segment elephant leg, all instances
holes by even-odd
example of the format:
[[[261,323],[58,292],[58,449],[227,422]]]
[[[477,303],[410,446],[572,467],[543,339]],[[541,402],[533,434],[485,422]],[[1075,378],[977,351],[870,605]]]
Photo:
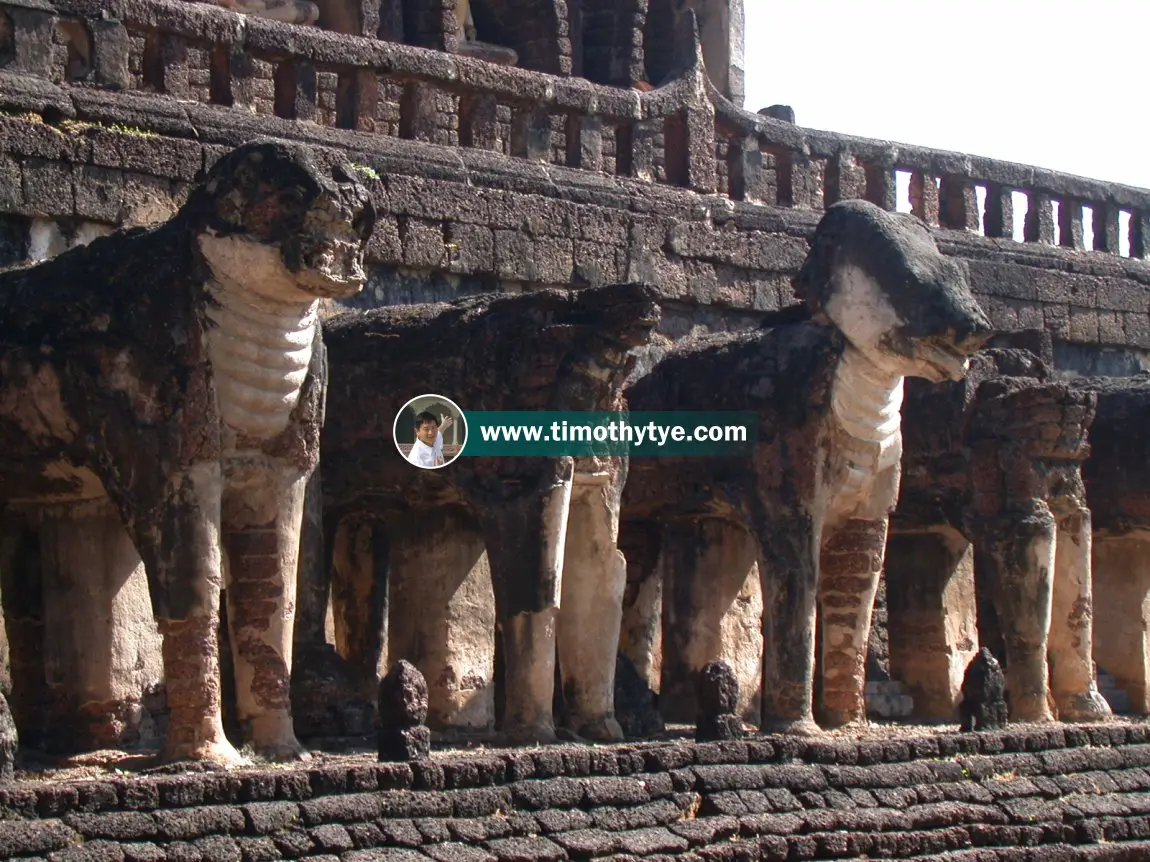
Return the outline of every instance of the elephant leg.
[[[1047,649],[1051,617],[1052,591],[1056,559],[1056,522],[1045,503],[1037,502],[1031,512],[1018,512],[980,520],[976,527],[976,579],[982,580],[990,593],[1001,628],[1010,716],[1014,721],[1041,722],[1053,720],[1049,696]]]
[[[619,652],[628,659],[652,691],[659,691],[661,674],[661,657],[662,579],[657,565],[661,544],[661,525],[649,522],[635,523],[622,522],[620,532],[620,547],[625,557],[627,570],[627,582],[624,593],[619,645]]]
[[[659,563],[664,587],[662,677],[660,691],[660,707],[666,720],[693,724],[698,718],[696,691],[697,674],[709,662],[720,659],[730,660],[724,639],[723,621],[734,604],[757,557],[758,549],[743,529],[727,522],[709,519],[690,523],[667,524]],[[756,686],[763,671],[757,661],[754,673]]]
[[[40,529],[45,629],[53,634],[44,640],[42,654],[48,679],[55,690],[56,719],[50,723],[52,749],[71,752],[123,747],[139,741],[147,726],[145,702],[148,692],[163,683],[162,645],[149,602],[147,578],[142,561],[118,513],[105,498],[42,509]]]
[[[557,644],[563,690],[564,724],[575,733],[588,739],[607,742],[623,740],[623,732],[614,715],[614,694],[616,659],[621,628],[623,595],[626,584],[626,560],[617,548],[618,526],[618,495],[609,481],[598,481],[600,477],[592,476],[582,480],[577,473],[571,495],[563,564],[561,607],[558,625]]]
[[[457,510],[417,511],[394,523],[388,563],[389,595],[388,655],[392,663],[405,658],[417,667],[429,684],[427,727],[447,735],[487,733],[494,723],[494,643],[496,623],[490,572],[481,532],[473,520]]]
[[[556,740],[553,700],[555,692],[556,650],[556,630],[566,533],[572,487],[570,465],[563,474],[558,472],[553,483],[512,501],[486,501],[477,506],[481,514],[502,641],[503,680],[503,734],[511,743],[552,742]]]
[[[154,612],[162,639],[162,651],[169,717],[162,757],[167,761],[192,760],[237,765],[244,762],[224,734],[222,722],[218,636],[222,564],[220,544],[220,508],[223,483],[220,468],[217,462],[206,462],[174,477],[154,500],[141,500],[140,510],[155,514],[146,523],[137,518],[131,528],[147,573]]]
[[[1093,619],[1091,553],[1091,518],[1089,509],[1081,508],[1058,520],[1055,568],[1049,638],[1049,660],[1051,667],[1051,686],[1061,721],[1096,721],[1111,714],[1109,706],[1098,691],[1093,656]]]
[[[973,545],[951,527],[941,526],[921,532],[895,533],[889,536],[885,567],[891,676],[907,685],[913,698],[916,717],[927,720],[955,721],[966,667],[978,651],[977,610],[975,596]]]
[[[1150,714],[1150,533],[1136,532],[1113,536],[1093,536],[1092,571],[1096,617],[1105,622],[1094,632],[1094,653],[1100,667],[1112,675],[1129,699],[1131,712],[1141,715]]]
[[[227,613],[235,673],[237,718],[257,754],[274,759],[309,759],[305,750],[295,735],[291,711],[290,685],[300,534],[305,500],[306,478],[268,477],[264,481],[278,486],[271,518],[263,521],[245,498],[259,493],[249,488],[228,495],[222,533],[227,556]]]
[[[335,645],[339,655],[348,662],[360,688],[361,695],[373,704],[378,695],[378,684],[387,666],[388,612],[390,593],[389,560],[389,542],[385,525],[369,520],[345,518],[328,524],[327,530],[331,577],[331,599]]]
[[[806,735],[820,735],[813,713],[816,617],[821,527],[813,525],[810,516],[796,516],[770,521],[755,530],[762,548],[764,662],[763,666],[763,730]]]
[[[885,555],[888,522],[887,518],[850,520],[834,531],[822,549],[820,561],[819,601],[822,626],[822,703],[825,724],[835,727],[865,720],[866,657],[873,606]]]

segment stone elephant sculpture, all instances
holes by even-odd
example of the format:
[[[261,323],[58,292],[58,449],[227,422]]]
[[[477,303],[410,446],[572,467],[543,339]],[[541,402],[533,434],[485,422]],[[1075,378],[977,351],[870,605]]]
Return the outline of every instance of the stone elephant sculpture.
[[[488,685],[487,673],[462,670],[458,651],[486,649],[482,644],[451,646],[443,618],[460,583],[485,547],[501,639],[502,671],[494,681],[505,692],[501,731],[511,741],[553,741],[556,737],[553,705],[558,654],[566,725],[576,733],[601,740],[623,736],[613,714],[614,680],[625,565],[616,547],[618,504],[628,464],[624,458],[520,457],[462,457],[435,471],[415,468],[396,451],[392,423],[409,398],[434,392],[456,401],[463,410],[615,410],[632,360],[630,349],[647,341],[660,317],[655,290],[635,283],[575,290],[546,289],[519,295],[487,295],[438,304],[391,307],[343,314],[324,324],[332,378],[322,448],[322,483],[327,563],[309,576],[324,594],[336,547],[345,547],[339,525],[365,521],[376,525],[363,561],[331,575],[336,624],[347,632],[345,646],[366,693],[381,674],[388,583],[387,546],[405,542],[403,567],[425,566],[438,573],[424,576],[427,600],[412,599],[427,620],[418,639],[420,655],[400,655],[420,667],[431,687],[431,716],[441,726],[462,723],[463,699]],[[454,542],[475,548],[466,561],[437,555],[434,563],[413,545],[448,547]]]
[[[830,206],[816,227],[808,256],[793,284],[804,305],[767,321],[761,330],[682,340],[624,393],[630,410],[755,411],[759,423],[752,454],[725,458],[655,457],[632,460],[622,504],[623,547],[630,548],[629,534],[653,535],[677,566],[663,567],[661,704],[685,721],[694,713],[693,677],[706,662],[718,658],[718,624],[748,574],[748,565],[701,565],[720,557],[693,547],[704,541],[730,541],[732,530],[749,532],[760,560],[764,610],[763,727],[797,733],[818,732],[813,710],[818,693],[826,723],[838,725],[864,717],[864,664],[872,605],[884,557],[888,517],[898,496],[901,452],[900,413],[905,378],[960,379],[970,357],[991,334],[990,323],[972,295],[964,263],[941,255],[925,225],[911,216],[889,213],[866,201],[848,200]],[[815,692],[816,612],[821,607],[822,689]],[[646,644],[631,642],[621,646],[637,664],[650,649]],[[635,604],[627,609],[628,617],[649,613]]]
[[[84,505],[107,495],[145,566],[152,610],[160,628],[169,717],[164,758],[237,763],[241,759],[222,731],[218,632],[221,588],[226,588],[239,720],[256,753],[271,757],[307,757],[294,734],[289,698],[297,556],[306,482],[317,464],[327,376],[318,310],[321,299],[355,295],[364,283],[363,254],[375,220],[373,204],[347,163],[325,164],[317,151],[287,143],[256,140],[221,157],[173,219],[154,228],[123,230],[40,264],[0,273],[0,501],[11,506]]]

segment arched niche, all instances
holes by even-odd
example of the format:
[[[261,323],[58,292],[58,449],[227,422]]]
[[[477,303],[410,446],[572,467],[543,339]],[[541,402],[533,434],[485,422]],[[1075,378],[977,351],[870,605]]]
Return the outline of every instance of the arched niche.
[[[570,28],[573,45],[573,75],[609,86],[629,87],[645,79],[642,39],[636,39],[636,29],[642,31],[646,18],[647,0],[569,0],[568,7],[571,15]]]
[[[470,0],[470,8],[475,27],[475,38],[480,41],[513,49],[518,53],[518,67],[563,76],[572,73],[571,44],[569,38],[560,39],[559,3],[554,0]]]

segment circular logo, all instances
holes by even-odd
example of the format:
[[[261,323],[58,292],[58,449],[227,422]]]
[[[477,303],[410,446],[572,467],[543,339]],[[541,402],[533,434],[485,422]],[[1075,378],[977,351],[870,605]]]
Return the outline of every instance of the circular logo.
[[[422,469],[438,469],[448,465],[461,454],[466,444],[467,432],[467,422],[463,412],[454,401],[441,395],[429,393],[411,399],[398,411],[393,424],[393,439],[402,457],[413,465]]]

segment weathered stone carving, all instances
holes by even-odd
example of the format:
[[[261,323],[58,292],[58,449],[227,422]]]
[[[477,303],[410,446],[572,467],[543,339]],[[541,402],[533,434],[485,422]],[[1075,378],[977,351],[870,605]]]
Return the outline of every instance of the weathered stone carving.
[[[288,697],[299,531],[306,480],[317,463],[326,373],[318,317],[319,298],[354,295],[363,284],[362,254],[376,218],[370,200],[347,164],[324,170],[308,148],[257,141],[224,155],[172,220],[156,228],[119,232],[41,264],[0,273],[0,474],[4,501],[34,504],[110,497],[146,567],[152,606],[163,640],[163,663],[170,714],[164,756],[232,762],[240,758],[223,735],[217,640],[220,590],[226,586],[240,720],[254,749],[265,756],[304,756],[293,730]]]
[[[887,591],[892,673],[912,688],[920,718],[952,719],[965,657],[974,653],[976,639],[1003,657],[1011,715],[1022,721],[1051,720],[1053,704],[1062,720],[1094,720],[1111,712],[1097,689],[1092,658],[1091,518],[1080,473],[1094,412],[1094,396],[1076,383],[1051,380],[1049,335],[1032,332],[1002,338],[1003,344],[979,353],[964,383],[949,387],[913,387],[908,393],[906,476],[888,554]]]
[[[1095,393],[1098,402],[1090,434],[1092,452],[1081,468],[1093,526],[1092,549],[1093,607],[1095,619],[1103,621],[1093,632],[1094,655],[1100,667],[1109,672],[1128,697],[1131,711],[1142,714],[1150,713],[1150,583],[1150,433],[1150,376],[1142,375],[1133,378],[1085,379],[1074,381]]]
[[[739,686],[733,670],[724,660],[708,662],[697,675],[697,699],[699,712],[696,724],[696,742],[729,740],[741,738],[744,734],[743,722],[736,712],[739,696]]]
[[[760,544],[764,600],[763,726],[774,729],[814,733],[815,601],[822,609],[822,704],[831,725],[864,718],[864,662],[872,602],[883,559],[888,515],[898,494],[901,447],[900,416],[904,377],[911,375],[937,380],[962,378],[969,357],[990,334],[990,324],[971,295],[964,263],[941,256],[923,223],[853,199],[829,207],[818,225],[808,257],[794,283],[811,319],[777,322],[760,332],[687,339],[676,346],[626,394],[631,410],[756,410],[760,420],[753,459],[635,458],[624,493],[623,516],[628,522],[663,522],[665,536],[682,531],[682,522],[715,519],[750,530]],[[661,702],[691,703],[690,683],[697,669],[684,656],[714,658],[718,644],[697,647],[690,640],[711,633],[748,570],[740,565],[703,580],[696,571],[666,572],[663,607],[690,608],[690,621],[664,619]]]
[[[432,391],[454,399],[463,410],[618,409],[632,347],[646,342],[660,316],[654,290],[636,284],[571,291],[543,290],[521,295],[484,295],[447,304],[394,307],[341,315],[324,324],[332,377],[323,442],[324,507],[337,637],[365,687],[374,685],[385,652],[390,660],[410,655],[431,683],[430,726],[439,731],[462,725],[483,732],[492,710],[491,664],[473,664],[493,649],[489,638],[496,622],[501,632],[505,673],[504,733],[513,740],[554,740],[553,706],[556,649],[563,682],[564,721],[574,731],[593,738],[621,738],[621,731],[611,713],[625,563],[615,547],[619,497],[627,465],[621,458],[575,464],[571,457],[463,457],[439,471],[416,470],[396,452],[392,438],[393,419],[409,398]],[[483,594],[494,591],[495,617],[487,620]]]
[[[962,688],[962,699],[959,705],[960,730],[968,732],[1003,729],[1007,722],[1007,708],[1005,698],[1005,677],[999,663],[989,649],[983,647],[967,666]]]
[[[379,683],[378,710],[379,721],[378,742],[378,757],[380,761],[412,761],[427,758],[430,752],[430,729],[423,724],[427,718],[429,697],[426,680],[416,667],[401,658]]]
[[[1061,720],[1096,720],[1111,713],[1096,685],[1092,654],[1091,521],[1080,470],[1089,450],[1087,439],[1095,407],[1094,395],[1061,382],[1041,383],[1023,379],[997,378],[980,385],[968,435],[972,456],[972,504],[969,534],[974,542],[976,585],[989,601],[980,607],[980,636],[985,644],[990,627],[982,623],[993,607],[1004,662],[1011,716],[1020,721],[1052,721],[1051,699]]]

